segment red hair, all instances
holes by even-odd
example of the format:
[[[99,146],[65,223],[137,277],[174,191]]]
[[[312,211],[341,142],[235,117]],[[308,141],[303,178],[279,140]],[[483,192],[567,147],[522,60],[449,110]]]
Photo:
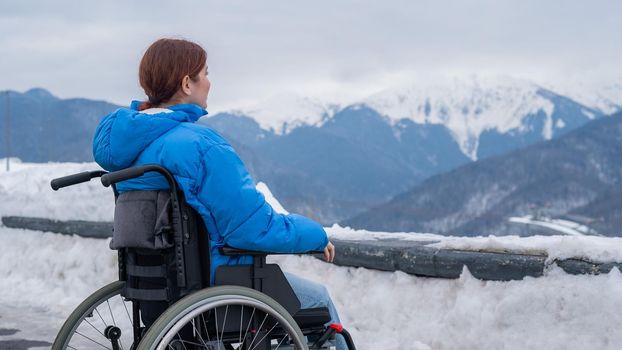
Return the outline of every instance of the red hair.
[[[183,78],[187,75],[194,80],[205,66],[207,57],[206,51],[199,45],[193,42],[181,39],[162,38],[151,44],[142,57],[139,67],[139,80],[140,84],[148,98],[148,101],[142,103],[138,109],[142,110],[155,107],[170,100],[180,88]]]

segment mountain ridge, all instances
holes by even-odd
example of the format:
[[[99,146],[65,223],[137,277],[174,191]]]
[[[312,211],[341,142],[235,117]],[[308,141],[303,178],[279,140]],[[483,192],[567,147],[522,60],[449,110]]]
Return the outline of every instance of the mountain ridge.
[[[452,130],[444,125],[433,123],[419,123],[409,118],[393,119],[364,103],[355,103],[342,108],[326,105],[314,126],[307,125],[304,116],[279,132],[267,130],[255,118],[239,113],[217,113],[198,121],[224,134],[246,163],[255,179],[266,183],[290,210],[308,216],[328,225],[348,218],[389,200],[396,195],[411,188],[427,178],[473,161],[463,151]],[[20,131],[12,134],[12,155],[27,161],[91,161],[90,141],[99,119],[119,106],[100,101],[92,101],[85,99],[59,99],[40,88],[24,93],[11,92],[13,116]],[[589,112],[586,107],[560,95],[537,90],[536,97],[554,106],[549,115],[544,111],[522,117],[521,126],[504,133],[489,131],[482,133],[478,141],[479,159],[514,150],[545,139],[547,135],[553,139],[601,115],[596,111]],[[0,115],[3,114],[5,99],[0,99]],[[4,142],[0,147],[0,157],[5,153]],[[468,107],[475,114],[476,107]],[[460,120],[469,121],[461,115]],[[4,128],[4,117],[0,129]]]
[[[607,193],[622,183],[622,112],[612,116],[595,120],[556,139],[532,145],[510,153],[467,164],[440,175],[433,176],[410,190],[395,196],[392,200],[342,222],[343,225],[372,230],[433,232],[437,233],[473,235],[501,234],[515,229],[506,222],[508,217],[529,215],[536,208],[543,215],[553,217],[571,214],[596,215],[594,208],[601,207],[616,208]],[[617,209],[603,214],[606,218],[600,221],[617,222],[622,215]],[[606,223],[598,225],[603,234],[615,234],[616,227]]]

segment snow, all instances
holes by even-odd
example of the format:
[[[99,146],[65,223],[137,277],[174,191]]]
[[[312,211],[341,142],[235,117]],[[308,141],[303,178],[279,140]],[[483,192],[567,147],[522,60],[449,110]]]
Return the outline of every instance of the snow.
[[[547,228],[568,235],[582,236],[583,235],[593,235],[598,233],[582,224],[568,220],[547,218],[547,217],[536,218],[530,215],[522,217],[510,217],[508,221],[516,223],[535,225]]]
[[[606,114],[612,114],[622,109],[622,77],[612,77],[608,74],[604,77],[590,76],[571,76],[559,81],[549,84],[551,89],[580,103],[586,106],[597,109]]]
[[[551,264],[542,277],[506,282],[478,281],[465,269],[459,279],[453,280],[417,277],[398,272],[375,271],[362,268],[341,267],[307,256],[279,256],[270,258],[286,270],[327,286],[340,313],[343,323],[351,333],[359,349],[513,349],[536,348],[559,349],[618,349],[622,341],[622,334],[616,327],[622,320],[622,274],[616,269],[604,275],[570,275]],[[0,328],[19,328],[21,337],[49,341],[70,311],[91,292],[116,278],[116,253],[108,249],[108,240],[93,239],[0,227],[0,236],[5,248],[0,256],[0,313]],[[14,163],[11,172],[0,170],[0,215],[26,215],[65,219],[108,220],[112,217],[111,193],[96,181],[55,191],[48,190],[51,178],[98,168],[93,164],[53,163],[37,165]],[[505,237],[445,237],[432,234],[372,232],[334,226],[326,229],[333,239],[398,239],[422,241],[437,248],[547,253],[550,259],[581,257],[596,261],[622,261],[622,239],[590,236]],[[263,183],[257,186],[278,211],[284,210]]]
[[[50,186],[50,181],[55,178],[85,171],[102,170],[96,163],[53,163],[39,164],[12,162],[11,169],[8,173],[3,165],[0,170],[0,199],[0,216],[7,216],[11,215],[39,217],[63,220],[78,219],[96,221],[112,221],[114,210],[113,192],[108,188],[103,187],[98,179],[94,179],[90,182],[53,191]]]
[[[355,241],[366,240],[393,240],[398,239],[407,242],[418,242],[434,248],[474,251],[504,252],[521,254],[548,255],[548,261],[578,258],[596,262],[622,262],[622,237],[576,236],[559,235],[555,236],[536,236],[524,237],[511,235],[507,236],[481,236],[473,237],[445,236],[429,233],[394,233],[372,232],[364,230],[357,230],[347,227],[341,227],[336,224],[326,229],[330,237],[335,239]]]
[[[485,282],[474,279],[466,269],[460,279],[452,280],[415,277],[399,272],[393,273],[335,266],[311,257],[286,256],[274,258],[284,269],[327,286],[339,311],[343,323],[352,334],[359,349],[452,349],[459,348],[496,349],[550,348],[555,349],[617,349],[622,340],[622,335],[615,326],[622,321],[622,274],[616,269],[607,275],[589,276],[569,275],[554,267],[546,271],[544,277],[507,282]],[[21,336],[30,339],[43,339],[40,334],[53,334],[73,307],[93,290],[116,278],[115,254],[108,249],[108,241],[5,228],[0,228],[0,238],[11,247],[0,258],[0,271],[5,277],[0,282],[0,305],[9,305],[10,312],[0,319],[0,327],[10,326],[22,329]],[[38,319],[16,320],[19,310],[37,310]],[[23,325],[37,326],[32,329]]]
[[[395,124],[406,118],[420,124],[443,124],[450,130],[464,153],[472,159],[476,159],[479,136],[486,130],[495,130],[502,134],[513,129],[524,130],[523,117],[543,111],[547,118],[543,136],[546,140],[551,138],[551,117],[554,107],[553,103],[538,93],[541,87],[529,81],[500,76],[475,76],[465,77],[439,76],[432,79],[424,79],[403,87],[391,88],[368,98],[363,102],[389,118]]]
[[[272,207],[277,213],[288,214],[290,213],[286,210],[284,208],[280,203],[274,196],[266,184],[262,182],[258,182],[256,186],[257,190],[263,194],[266,200]]]
[[[325,119],[330,117],[334,112],[335,107],[329,103],[325,103],[313,98],[305,97],[291,93],[282,93],[250,106],[241,108],[234,111],[234,113],[252,117],[259,124],[262,129],[272,131],[276,134],[287,134],[296,128],[304,125],[313,126],[320,125]]]

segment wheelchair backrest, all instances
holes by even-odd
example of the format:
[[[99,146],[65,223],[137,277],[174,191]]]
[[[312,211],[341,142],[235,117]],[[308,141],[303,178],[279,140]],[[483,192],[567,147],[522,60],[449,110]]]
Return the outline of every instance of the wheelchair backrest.
[[[119,194],[116,200],[113,237],[109,246],[119,251],[119,279],[127,282],[122,295],[130,300],[149,301],[165,301],[171,303],[188,294],[209,285],[210,275],[209,241],[205,227],[199,214],[186,203],[181,192],[178,193],[179,202],[176,207],[171,199],[171,192],[167,190],[130,191]]]

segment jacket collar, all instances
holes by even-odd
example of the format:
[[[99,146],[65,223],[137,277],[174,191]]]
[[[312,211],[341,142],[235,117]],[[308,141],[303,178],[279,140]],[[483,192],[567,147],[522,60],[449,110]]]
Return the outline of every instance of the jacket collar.
[[[196,122],[199,118],[208,114],[206,110],[195,104],[178,104],[167,107],[166,109],[176,112],[182,112],[180,113],[171,113],[170,117],[181,122]],[[131,102],[130,107],[132,110],[139,111],[139,107],[142,102],[135,100]]]

